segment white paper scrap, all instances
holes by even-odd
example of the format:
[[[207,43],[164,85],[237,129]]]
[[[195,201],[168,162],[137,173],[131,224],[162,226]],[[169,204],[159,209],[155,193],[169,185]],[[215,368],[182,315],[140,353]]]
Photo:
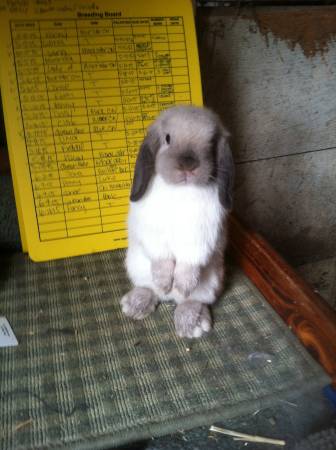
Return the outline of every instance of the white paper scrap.
[[[0,347],[6,347],[17,346],[18,342],[16,337],[6,317],[0,316]]]

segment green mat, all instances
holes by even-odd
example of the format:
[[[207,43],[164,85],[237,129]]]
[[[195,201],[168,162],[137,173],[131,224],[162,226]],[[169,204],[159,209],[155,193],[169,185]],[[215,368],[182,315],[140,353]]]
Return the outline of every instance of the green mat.
[[[19,347],[0,349],[0,449],[52,449],[59,448],[90,449],[107,448],[147,437],[160,435],[232,417],[270,405],[289,393],[327,384],[328,378],[240,271],[231,269],[225,295],[214,308],[215,329],[208,337],[193,341],[179,339],[174,335],[173,304],[161,305],[152,316],[141,322],[133,322],[122,315],[118,301],[129,287],[123,267],[124,251],[116,251],[52,262],[35,264],[22,255],[1,257],[0,314],[7,317],[19,341]]]

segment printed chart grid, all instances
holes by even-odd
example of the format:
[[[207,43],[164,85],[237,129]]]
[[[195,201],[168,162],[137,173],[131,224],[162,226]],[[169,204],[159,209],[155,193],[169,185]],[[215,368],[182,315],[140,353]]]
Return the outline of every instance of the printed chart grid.
[[[107,232],[112,232],[116,240],[127,239],[125,222],[128,208],[128,198],[136,156],[146,129],[159,112],[175,104],[191,104],[191,93],[183,17],[148,18],[127,18],[107,20],[23,20],[11,22],[12,41],[22,117],[40,241],[47,241]]]

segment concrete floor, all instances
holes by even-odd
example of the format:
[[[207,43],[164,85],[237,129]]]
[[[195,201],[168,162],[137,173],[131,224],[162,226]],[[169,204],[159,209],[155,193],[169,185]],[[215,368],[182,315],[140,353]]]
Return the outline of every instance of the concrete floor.
[[[315,291],[320,294],[323,298],[327,300],[330,305],[336,310],[336,257],[332,258],[324,259],[318,261],[312,262],[297,266],[296,269],[301,276],[312,285]]]
[[[287,450],[293,450],[296,444],[309,435],[336,425],[336,419],[335,410],[318,390],[298,398],[292,397],[288,403],[287,400],[279,401],[274,407],[258,410],[249,416],[244,416],[221,423],[215,425],[244,433],[285,440],[286,446],[282,447],[266,444],[260,444],[235,441],[230,437],[217,434],[209,431],[209,426],[201,427],[188,431],[181,430],[176,434],[158,438],[124,447],[124,450],[199,450],[203,449],[216,450],[239,450],[243,449],[252,450],[273,450],[278,447]],[[326,450],[321,448],[313,450]]]

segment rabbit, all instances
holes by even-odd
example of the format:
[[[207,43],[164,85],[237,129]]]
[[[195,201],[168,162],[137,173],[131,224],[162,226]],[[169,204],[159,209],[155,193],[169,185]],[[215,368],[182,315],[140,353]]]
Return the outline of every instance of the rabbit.
[[[229,134],[215,113],[206,108],[190,106],[174,106],[162,112],[150,126],[139,151],[136,162],[130,197],[130,206],[128,216],[128,248],[126,256],[126,267],[128,275],[134,286],[121,300],[122,311],[128,317],[139,320],[153,312],[159,302],[173,300],[177,305],[174,314],[175,329],[178,337],[197,338],[210,331],[212,324],[209,306],[214,303],[223,290],[224,274],[224,252],[227,240],[226,223],[228,212],[232,209],[233,195],[234,164],[229,142]]]

